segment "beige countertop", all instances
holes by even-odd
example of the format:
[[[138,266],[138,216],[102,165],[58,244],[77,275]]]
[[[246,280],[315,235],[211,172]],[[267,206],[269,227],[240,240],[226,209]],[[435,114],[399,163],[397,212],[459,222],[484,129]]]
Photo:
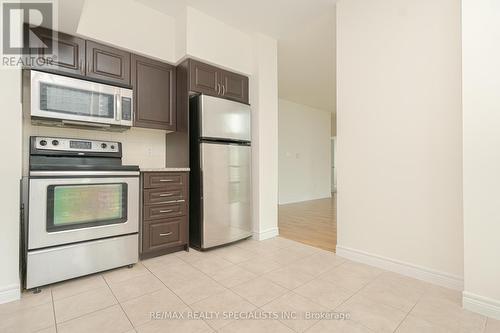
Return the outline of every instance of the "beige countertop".
[[[190,168],[184,168],[167,167],[163,168],[140,168],[140,171],[143,172],[185,172],[190,171]]]

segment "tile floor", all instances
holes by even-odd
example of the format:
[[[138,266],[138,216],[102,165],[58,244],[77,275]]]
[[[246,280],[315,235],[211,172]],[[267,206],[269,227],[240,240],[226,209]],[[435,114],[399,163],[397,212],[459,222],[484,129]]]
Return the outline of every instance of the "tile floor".
[[[46,287],[39,294],[25,293],[20,301],[0,305],[0,332],[125,332],[367,332],[417,332],[476,332],[487,333],[500,332],[500,322],[463,310],[460,304],[460,293],[368,266],[344,260],[333,253],[278,237],[261,242],[250,240],[209,252],[181,252],[143,261],[130,269],[122,268]],[[332,312],[350,313],[350,320],[331,320],[307,317],[307,313],[321,314]],[[226,313],[241,314],[251,313],[257,317],[273,316],[273,320],[215,318],[214,312],[222,316]],[[152,312],[162,316],[168,311],[187,316],[183,319],[151,319]],[[203,319],[185,319],[191,314],[207,314]]]

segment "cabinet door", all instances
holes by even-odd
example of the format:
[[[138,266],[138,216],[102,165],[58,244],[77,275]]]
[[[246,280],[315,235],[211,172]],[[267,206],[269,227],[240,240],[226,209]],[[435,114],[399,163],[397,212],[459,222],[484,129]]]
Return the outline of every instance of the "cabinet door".
[[[175,67],[171,65],[136,55],[132,55],[132,83],[134,92],[135,114],[134,126],[139,127],[170,130],[175,131],[176,127],[175,98]]]
[[[218,96],[221,89],[220,85],[221,81],[221,72],[219,68],[199,62],[194,60],[190,60],[190,85],[189,89],[190,91],[202,93],[207,95]]]
[[[129,85],[130,83],[130,53],[91,41],[86,41],[86,55],[87,65],[86,74],[88,77]]]
[[[31,56],[36,57],[41,57],[46,59],[45,63],[37,60],[32,68],[54,70],[61,72],[79,75],[85,75],[85,40],[80,38],[57,32],[47,29],[38,27],[32,30],[41,41],[47,44],[51,42],[53,43],[53,51],[54,59],[46,58],[45,49],[43,48],[36,49],[31,52]]]
[[[249,91],[249,84],[248,77],[238,74],[227,71],[222,71],[222,89],[221,93],[222,97],[247,104],[248,104],[249,100],[248,89]]]
[[[143,245],[142,252],[145,253],[167,249],[171,247],[183,245],[187,243],[187,216],[172,218],[149,222],[145,222],[143,225]]]

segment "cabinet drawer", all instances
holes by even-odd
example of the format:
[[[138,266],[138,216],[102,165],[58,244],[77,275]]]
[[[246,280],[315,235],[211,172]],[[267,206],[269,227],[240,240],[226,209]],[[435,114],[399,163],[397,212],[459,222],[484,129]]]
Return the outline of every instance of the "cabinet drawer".
[[[187,175],[184,173],[169,173],[156,172],[152,173],[144,173],[144,188],[151,188],[166,187],[170,185],[185,185],[187,180]]]
[[[180,185],[173,185],[162,188],[146,189],[144,191],[144,205],[159,204],[164,203],[169,201],[186,199],[185,187]]]
[[[186,215],[186,204],[185,200],[172,200],[171,202],[163,204],[152,205],[144,206],[144,221],[151,220],[162,219],[174,217],[178,217]]]
[[[173,246],[181,245],[185,243],[187,239],[187,221],[185,217],[163,220],[162,220],[145,224],[144,227],[143,250],[144,252],[157,250],[163,248],[167,248]]]

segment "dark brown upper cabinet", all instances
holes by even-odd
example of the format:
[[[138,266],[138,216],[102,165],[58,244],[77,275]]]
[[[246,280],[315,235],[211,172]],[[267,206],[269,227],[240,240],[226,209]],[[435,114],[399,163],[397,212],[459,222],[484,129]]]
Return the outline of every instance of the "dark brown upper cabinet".
[[[221,93],[223,97],[229,99],[248,104],[249,100],[248,92],[249,90],[249,82],[248,77],[242,75],[227,71],[222,71],[222,91]]]
[[[176,131],[176,106],[175,104],[176,70],[174,66],[158,61],[136,55],[132,55],[132,68],[131,81],[134,91],[134,100],[135,106],[134,113],[135,117],[134,122],[134,126],[139,127]]]
[[[92,78],[129,85],[130,83],[130,68],[131,54],[125,51],[91,41],[86,41],[86,56],[87,64],[86,75]]]
[[[221,72],[219,68],[194,60],[190,60],[190,90],[196,92],[214,96],[218,96],[220,94],[221,88],[220,84],[221,80]]]
[[[46,29],[39,27],[32,30],[39,39],[47,45],[52,43],[53,47],[53,52],[54,58],[52,59],[47,58],[45,53],[46,51],[44,48],[32,49],[30,56],[46,58],[46,62],[35,62],[34,68],[41,69],[54,70],[66,73],[78,75],[85,75],[85,41],[84,39]]]
[[[210,65],[191,59],[189,61],[189,89],[190,91],[228,99],[247,104],[249,103],[249,96],[248,92],[249,88],[249,84],[248,77]]]

